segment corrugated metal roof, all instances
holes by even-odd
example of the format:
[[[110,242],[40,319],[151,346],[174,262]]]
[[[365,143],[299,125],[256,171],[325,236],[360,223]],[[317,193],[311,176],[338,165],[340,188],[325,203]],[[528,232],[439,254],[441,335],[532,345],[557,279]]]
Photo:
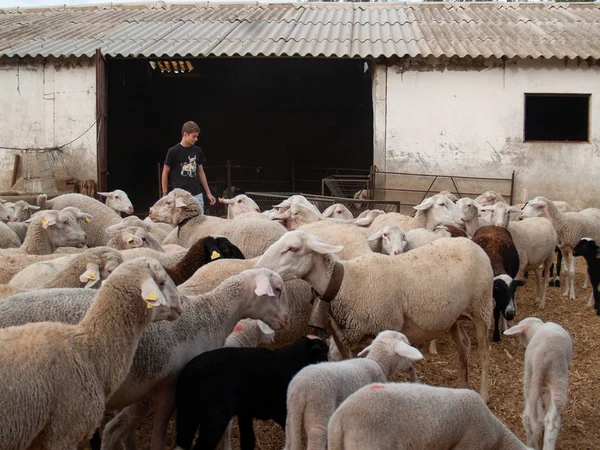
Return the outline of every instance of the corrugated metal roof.
[[[600,59],[600,4],[594,3],[351,3],[203,3],[167,4],[160,2],[143,4],[109,4],[77,7],[21,8],[0,10],[0,55],[17,56],[93,56],[98,47],[105,55],[129,57],[280,56],[372,57],[411,56],[530,57],[585,58]]]

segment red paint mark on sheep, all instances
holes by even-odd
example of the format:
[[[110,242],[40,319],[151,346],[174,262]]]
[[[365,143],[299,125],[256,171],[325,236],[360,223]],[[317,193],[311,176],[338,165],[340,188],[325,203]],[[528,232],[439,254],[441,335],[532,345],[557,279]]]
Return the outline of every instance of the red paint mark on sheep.
[[[243,331],[243,325],[239,323],[234,327],[233,332],[239,332]]]
[[[376,384],[369,387],[370,390],[383,389],[385,386],[381,384]]]

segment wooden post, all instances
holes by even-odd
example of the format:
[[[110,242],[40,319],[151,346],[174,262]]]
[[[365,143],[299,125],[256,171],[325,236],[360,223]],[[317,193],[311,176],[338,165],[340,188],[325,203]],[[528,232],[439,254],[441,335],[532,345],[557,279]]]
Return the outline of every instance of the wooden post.
[[[11,188],[15,185],[17,180],[20,161],[20,155],[16,153],[15,152],[14,157],[13,170],[11,182]]]

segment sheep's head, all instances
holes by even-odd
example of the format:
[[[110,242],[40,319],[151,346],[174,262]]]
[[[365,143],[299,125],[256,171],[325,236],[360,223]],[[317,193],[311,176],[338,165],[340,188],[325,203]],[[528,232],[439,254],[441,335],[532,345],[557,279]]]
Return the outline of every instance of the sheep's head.
[[[284,212],[272,217],[272,220],[281,220],[286,229],[290,230],[295,230],[305,224],[314,222],[323,219],[319,212],[319,211],[314,208],[308,207],[303,204],[294,204]]]
[[[482,206],[486,206],[493,205],[498,202],[502,202],[506,203],[506,202],[502,195],[497,192],[492,190],[488,190],[476,198],[475,197],[475,201]]]
[[[228,205],[228,209],[227,218],[231,219],[241,214],[253,211],[260,212],[260,209],[253,199],[243,194],[241,194],[229,199],[219,198],[219,202]]]
[[[265,323],[261,320],[247,319],[241,319],[236,325],[232,333],[242,333],[255,331],[257,333],[258,337],[256,344],[257,346],[262,344],[269,345],[274,343],[275,337],[275,331]]]
[[[372,235],[367,240],[372,251],[379,251],[384,254],[391,255],[397,255],[403,253],[407,243],[404,230],[400,227],[396,225],[391,225],[383,228]]]
[[[549,201],[546,197],[538,196],[531,200],[526,203],[522,209],[521,213],[522,217],[542,217],[547,215]]]
[[[81,218],[89,220],[92,216],[88,214],[80,212],[77,208],[69,207],[71,210],[64,209],[60,211],[56,210],[47,210],[41,211],[33,215],[26,223],[38,223],[44,231],[50,244],[53,248],[64,247],[81,247],[85,245],[87,241],[86,234],[77,221]]]
[[[456,204],[463,214],[463,218],[464,222],[468,223],[474,220],[478,217],[480,208],[482,208],[482,206],[474,200],[468,197],[464,197],[457,200]]]
[[[271,270],[262,268],[256,268],[243,271],[238,276],[241,280],[243,284],[244,293],[241,297],[241,303],[240,307],[244,310],[244,314],[249,318],[260,320],[264,322],[275,331],[283,329],[289,324],[289,303],[287,294],[283,280],[277,273]]]
[[[576,245],[573,250],[573,256],[582,256],[588,258],[597,258],[600,250],[600,248],[594,240],[590,238],[582,238]]]
[[[330,217],[340,219],[353,219],[354,217],[353,215],[347,207],[339,203],[332,205],[323,211],[322,216],[325,217]]]
[[[116,250],[103,247],[96,247],[85,251],[81,256],[85,258],[90,258],[96,262],[91,261],[86,264],[86,270],[81,274],[79,278],[82,283],[86,283],[84,288],[98,287],[101,285],[98,283],[104,280],[123,262],[123,258],[120,252]]]
[[[396,372],[405,371],[411,368],[414,362],[423,358],[423,356],[419,350],[411,346],[407,337],[403,334],[399,332],[390,330],[386,330],[379,333],[370,345],[361,351],[358,356],[368,355],[374,348],[379,348],[390,356],[390,371],[389,376]]]
[[[280,274],[285,281],[293,279],[300,279],[306,276],[314,267],[314,263],[313,258],[321,257],[322,255],[336,253],[342,250],[344,246],[336,246],[328,244],[322,241],[316,236],[297,230],[286,233],[277,241],[270,246],[260,258],[257,262],[256,267],[264,267],[275,271]]]
[[[124,191],[118,189],[111,192],[98,192],[98,195],[102,196],[106,198],[106,205],[115,211],[119,213],[132,214],[134,211],[133,205],[128,196]]]
[[[41,207],[32,205],[22,200],[18,200],[20,201],[15,202],[13,208],[11,218],[10,216],[10,221],[19,222],[23,222],[29,219],[36,211]]]
[[[454,202],[457,202],[458,198],[457,196],[452,193],[448,191],[444,190],[445,191],[441,191],[437,194],[445,196]]]
[[[454,202],[444,195],[437,194],[426,199],[418,205],[414,206],[414,209],[427,215],[427,221],[426,228],[431,231],[438,225],[443,224],[463,226],[464,221],[464,217],[462,212]]]
[[[158,222],[169,223],[176,226],[186,219],[200,215],[200,207],[198,201],[188,192],[182,189],[176,188],[168,194],[160,199],[150,208],[149,214],[151,221]]]
[[[204,254],[209,256],[211,261],[217,259],[223,258],[230,259],[246,259],[240,249],[223,236],[210,236],[203,239]]]
[[[122,250],[133,248],[149,248],[161,252],[165,251],[155,238],[143,227],[127,227],[113,232],[110,240],[107,246]]]
[[[4,202],[0,202],[0,221],[4,222],[8,222],[11,218],[11,216],[8,209],[7,208],[4,204]]]
[[[140,227],[145,229],[149,232],[149,224],[145,222],[136,216],[129,216],[122,219],[121,222],[117,223],[106,228],[105,231],[108,233],[112,233],[126,228],[133,227]]]
[[[519,335],[520,341],[523,348],[526,348],[535,333],[540,326],[543,325],[543,321],[537,318],[533,317],[529,317],[522,320],[516,325],[504,331],[504,335]]]
[[[489,219],[490,221],[490,225],[500,226],[508,229],[510,221],[510,213],[513,212],[520,211],[519,207],[511,206],[503,202],[499,202],[491,206],[484,206],[480,208],[480,212],[491,212]]]

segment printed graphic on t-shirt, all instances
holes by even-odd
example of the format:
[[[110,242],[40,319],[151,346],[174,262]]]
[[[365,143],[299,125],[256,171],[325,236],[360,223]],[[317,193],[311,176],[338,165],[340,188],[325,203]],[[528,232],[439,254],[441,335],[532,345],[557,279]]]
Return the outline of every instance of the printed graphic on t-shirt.
[[[190,157],[192,156],[188,156],[188,162],[186,163],[182,163],[181,166],[181,176],[195,177],[197,172],[196,156]]]

